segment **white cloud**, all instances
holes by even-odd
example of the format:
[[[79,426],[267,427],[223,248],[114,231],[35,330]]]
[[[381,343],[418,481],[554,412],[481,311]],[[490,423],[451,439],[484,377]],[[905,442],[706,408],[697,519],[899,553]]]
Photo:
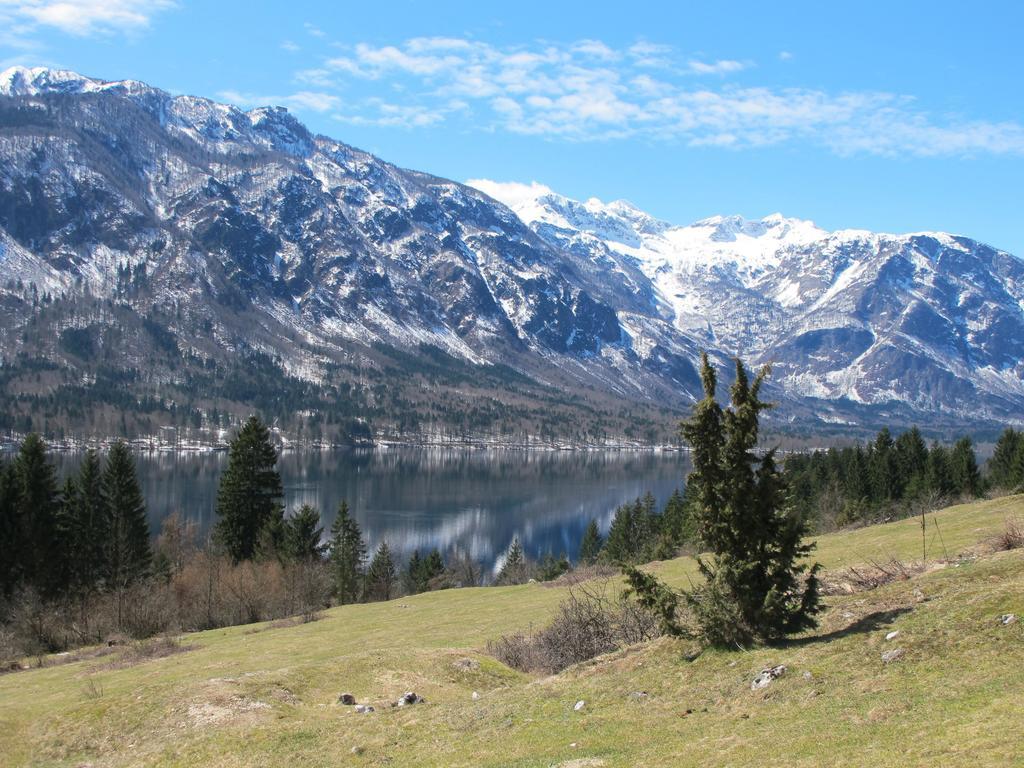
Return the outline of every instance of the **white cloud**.
[[[781,61],[788,61],[793,60],[794,56],[791,52],[783,50],[779,52],[778,57]]]
[[[5,27],[14,24],[21,24],[26,35],[38,27],[52,27],[75,36],[139,31],[148,27],[153,17],[160,12],[176,7],[177,3],[171,0],[0,0],[0,21]]]
[[[325,37],[326,33],[322,30],[310,22],[306,22],[303,26],[308,34],[314,37],[321,38]]]
[[[322,113],[337,109],[341,103],[340,98],[334,95],[321,92],[301,91],[289,95],[281,96],[249,94],[230,90],[218,92],[218,98],[243,108],[258,107],[271,105],[288,107],[297,111],[304,111]]]
[[[697,74],[727,74],[741,71],[746,68],[745,64],[741,62],[733,60],[720,60],[710,63],[703,62],[698,60],[691,60],[688,65],[690,71]]]
[[[416,127],[459,119],[469,130],[496,130],[581,141],[639,137],[694,146],[740,149],[792,143],[818,145],[838,154],[930,155],[1024,154],[1024,127],[1015,121],[997,123],[929,114],[910,97],[880,91],[835,93],[813,88],[738,87],[729,77],[754,65],[739,59],[704,60],[681,56],[669,46],[643,41],[619,50],[593,39],[568,44],[501,47],[463,38],[416,38],[399,44],[379,45],[360,43],[317,67],[297,73],[299,82],[327,90],[348,85],[356,91],[373,82],[373,98],[346,98],[345,113],[335,117],[350,124]],[[720,77],[697,87],[693,75]],[[378,97],[386,89],[392,93],[390,102]]]
[[[301,50],[300,46],[294,42],[290,40],[285,40],[279,45],[282,49],[290,53],[295,53]]]

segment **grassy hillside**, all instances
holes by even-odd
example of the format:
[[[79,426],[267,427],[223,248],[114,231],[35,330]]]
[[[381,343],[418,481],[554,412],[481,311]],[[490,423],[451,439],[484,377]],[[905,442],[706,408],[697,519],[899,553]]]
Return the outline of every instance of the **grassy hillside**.
[[[867,592],[828,598],[821,628],[782,647],[743,652],[706,652],[692,662],[684,661],[685,643],[667,639],[606,656],[551,678],[534,678],[511,671],[479,652],[488,640],[508,631],[545,623],[565,591],[541,585],[451,591],[330,610],[320,621],[296,627],[249,626],[189,635],[181,640],[190,651],[131,664],[117,654],[0,676],[0,761],[3,765],[334,766],[341,765],[604,766],[809,766],[1024,765],[1019,729],[1024,703],[1024,621],[1002,626],[1000,614],[1024,615],[1024,550],[961,560]],[[921,559],[921,533],[917,521],[905,521],[820,538],[817,557],[828,570],[892,557]],[[962,553],[1002,528],[1008,516],[1024,516],[1024,496],[945,509],[928,530],[928,558]],[[679,587],[693,574],[693,562],[685,558],[652,566]],[[789,672],[762,691],[750,691],[750,681],[761,668],[785,663]],[[378,708],[364,716],[335,702],[343,690]],[[426,697],[428,703],[392,711],[386,705],[408,689]],[[899,661],[883,665],[880,653],[897,647],[905,653]]]

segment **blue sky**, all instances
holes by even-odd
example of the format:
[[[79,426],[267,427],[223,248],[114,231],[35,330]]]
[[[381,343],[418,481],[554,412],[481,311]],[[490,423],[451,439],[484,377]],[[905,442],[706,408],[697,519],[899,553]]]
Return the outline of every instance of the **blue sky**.
[[[15,64],[59,66],[104,79],[136,78],[170,90],[249,105],[285,104],[310,127],[403,165],[460,180],[538,181],[574,198],[627,199],[661,218],[684,224],[719,212],[758,217],[778,211],[832,229],[853,227],[896,232],[940,229],[966,234],[1024,256],[1024,2],[858,2],[720,3],[479,2],[254,2],[174,0],[0,0],[0,68]]]

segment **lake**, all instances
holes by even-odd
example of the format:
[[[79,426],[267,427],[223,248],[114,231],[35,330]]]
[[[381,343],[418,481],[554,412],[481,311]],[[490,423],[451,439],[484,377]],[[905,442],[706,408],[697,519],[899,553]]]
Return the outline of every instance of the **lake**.
[[[324,529],[328,530],[341,500],[347,500],[372,548],[385,539],[403,561],[415,549],[466,552],[489,572],[517,535],[528,554],[538,558],[548,552],[575,557],[585,526],[593,517],[606,533],[616,507],[650,490],[662,506],[690,468],[688,455],[675,452],[631,451],[557,451],[545,452],[402,447],[314,452],[284,452],[279,462],[288,510],[308,502],[321,512]],[[161,520],[175,510],[197,523],[205,533],[213,525],[217,484],[228,459],[225,453],[180,454],[142,453],[136,456],[139,476],[148,507],[152,531],[158,532]],[[81,454],[56,454],[54,458],[61,476],[77,468]]]

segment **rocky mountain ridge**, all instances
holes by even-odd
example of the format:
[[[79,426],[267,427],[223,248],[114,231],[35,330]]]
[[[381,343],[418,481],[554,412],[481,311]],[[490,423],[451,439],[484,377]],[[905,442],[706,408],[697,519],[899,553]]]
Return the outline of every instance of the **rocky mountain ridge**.
[[[666,224],[625,203],[579,203],[550,193],[509,195],[508,186],[465,185],[392,165],[362,151],[309,131],[282,107],[242,110],[200,98],[174,95],[135,81],[105,82],[62,71],[16,68],[0,74],[0,352],[11,428],[44,419],[71,429],[117,430],[117,413],[129,407],[139,428],[165,422],[206,427],[256,406],[312,435],[359,432],[367,422],[399,431],[488,430],[495,434],[662,437],[699,391],[695,363],[703,348],[722,364],[732,354],[777,364],[771,395],[780,401],[778,420],[815,426],[880,418],[994,421],[1024,412],[1021,360],[1024,270],[1016,258],[966,239],[943,235],[894,236],[824,232],[808,223],[775,216],[756,222],[717,217],[685,228]]]

